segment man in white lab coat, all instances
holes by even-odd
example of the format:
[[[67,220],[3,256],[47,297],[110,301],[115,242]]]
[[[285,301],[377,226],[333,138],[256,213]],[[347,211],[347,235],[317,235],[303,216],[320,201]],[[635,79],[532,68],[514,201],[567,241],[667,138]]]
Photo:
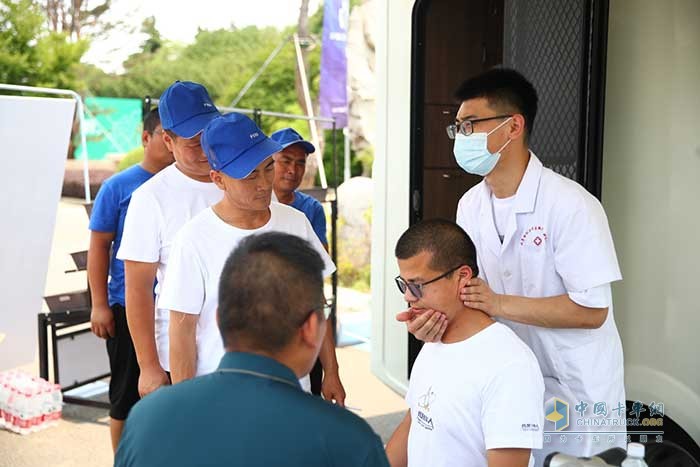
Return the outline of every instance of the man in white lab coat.
[[[537,109],[537,94],[532,84],[514,70],[494,69],[464,82],[455,93],[461,104],[454,124],[447,127],[448,135],[455,140],[454,152],[457,163],[467,172],[484,176],[484,180],[466,193],[458,204],[457,222],[474,241],[479,259],[480,277],[472,279],[462,291],[461,298],[468,307],[481,310],[511,327],[537,356],[545,381],[545,448],[535,452],[536,465],[540,465],[549,452],[558,451],[580,456],[593,454],[616,446],[625,446],[625,401],[622,346],[613,315],[611,283],[622,279],[606,215],[599,201],[578,184],[544,167],[528,145]],[[397,316],[418,339],[439,342],[446,327],[444,317],[432,310],[418,314],[409,309]]]

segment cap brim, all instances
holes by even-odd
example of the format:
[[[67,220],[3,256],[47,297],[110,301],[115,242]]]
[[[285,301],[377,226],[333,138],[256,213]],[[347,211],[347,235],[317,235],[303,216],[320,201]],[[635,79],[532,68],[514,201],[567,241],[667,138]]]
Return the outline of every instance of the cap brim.
[[[315,146],[311,143],[307,141],[301,140],[303,141],[298,141],[290,142],[286,144],[282,145],[282,149],[286,149],[288,147],[295,145],[299,145],[304,148],[306,154],[311,154],[315,152],[316,150]]]
[[[259,164],[276,153],[282,150],[281,144],[280,144],[268,138],[250,148],[243,153],[237,158],[219,170],[229,176],[236,179],[243,179],[252,173]]]
[[[197,115],[169,129],[171,131],[180,137],[187,139],[193,138],[193,137],[202,132],[209,122],[215,118],[221,115],[218,110],[213,110],[215,111]]]

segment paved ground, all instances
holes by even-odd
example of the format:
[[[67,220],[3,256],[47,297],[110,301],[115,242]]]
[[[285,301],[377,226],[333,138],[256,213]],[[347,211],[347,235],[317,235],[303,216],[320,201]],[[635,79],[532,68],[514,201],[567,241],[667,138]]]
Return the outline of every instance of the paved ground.
[[[58,426],[26,436],[20,436],[0,429],[0,467],[24,467],[47,466],[58,467],[107,466],[112,464],[107,414],[105,410],[66,405],[64,409],[64,416]],[[368,338],[369,300],[367,295],[345,290],[339,292],[340,319],[343,324],[343,342],[360,344],[337,349],[341,374],[348,396],[347,405],[360,409],[356,413],[366,419],[385,441],[404,415],[405,404],[402,398],[389,389],[371,374],[369,346],[364,340]],[[81,205],[75,201],[66,199],[62,201],[59,209],[51,259],[47,276],[46,294],[59,293],[70,290],[78,290],[85,287],[85,274],[79,273],[66,275],[64,271],[72,267],[68,253],[87,249],[87,218]],[[36,373],[37,364],[33,362],[24,368]]]

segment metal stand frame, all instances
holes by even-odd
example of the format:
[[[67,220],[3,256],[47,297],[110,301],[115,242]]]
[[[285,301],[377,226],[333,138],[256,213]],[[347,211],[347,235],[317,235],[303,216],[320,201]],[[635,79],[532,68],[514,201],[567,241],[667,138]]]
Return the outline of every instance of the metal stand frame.
[[[92,332],[82,325],[90,322],[91,300],[89,285],[82,291],[71,292],[44,297],[49,309],[49,313],[39,313],[37,317],[39,353],[39,375],[48,381],[53,374],[53,383],[60,384],[60,370],[58,356],[58,341],[65,339],[72,339],[76,336]],[[64,401],[73,404],[109,409],[110,403],[78,397],[64,395]],[[75,268],[64,272],[68,273],[87,271],[87,250],[71,253]],[[61,387],[63,393],[110,376],[108,372],[85,380],[70,382],[72,383]],[[86,203],[84,207],[89,218],[92,210],[92,203]],[[49,334],[51,339],[51,361],[49,361]],[[53,369],[49,373],[49,364]]]
[[[39,369],[40,377],[50,381],[49,365],[51,362],[54,383],[60,384],[60,372],[57,348],[59,340],[70,339],[77,335],[92,332],[88,329],[77,327],[90,321],[90,307],[81,309],[41,313],[37,316],[39,351]],[[63,400],[68,403],[79,405],[109,409],[110,403],[78,397],[64,395]],[[110,372],[92,377],[83,381],[76,381],[66,386],[62,386],[61,391],[66,392],[76,388],[102,379],[110,376]],[[52,359],[49,363],[49,334],[51,338]]]

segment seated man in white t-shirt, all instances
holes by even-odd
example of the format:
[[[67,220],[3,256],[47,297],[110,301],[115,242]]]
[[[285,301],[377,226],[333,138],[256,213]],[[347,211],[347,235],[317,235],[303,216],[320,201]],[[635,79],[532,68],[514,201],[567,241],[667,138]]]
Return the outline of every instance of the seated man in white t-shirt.
[[[445,330],[441,342],[425,343],[413,366],[406,399],[410,409],[386,446],[386,450],[392,466],[453,466],[524,467],[533,465],[531,450],[542,448],[544,419],[542,403],[544,383],[536,358],[530,349],[506,326],[496,322],[484,312],[466,307],[460,299],[459,292],[469,280],[478,274],[476,251],[471,239],[458,225],[450,221],[435,219],[418,223],[409,228],[398,241],[395,252],[401,274],[394,280],[415,314],[435,309],[445,315],[435,328]]]
[[[210,175],[214,183],[223,192],[223,199],[196,216],[183,227],[174,240],[169,266],[159,299],[159,308],[171,310],[170,327],[170,364],[172,383],[215,371],[224,353],[223,342],[216,323],[219,281],[226,258],[242,239],[250,235],[271,231],[278,231],[295,235],[308,241],[319,252],[326,265],[324,272],[326,277],[333,273],[335,267],[303,213],[291,207],[271,201],[274,166],[273,155],[281,150],[281,145],[268,138],[247,116],[233,113],[215,119],[203,130],[202,145],[212,168]],[[323,383],[323,396],[344,405],[345,393],[339,378],[332,329],[326,333],[320,356],[325,368],[329,368]],[[308,390],[308,378],[304,378],[302,384]],[[269,294],[280,293],[274,287]]]

